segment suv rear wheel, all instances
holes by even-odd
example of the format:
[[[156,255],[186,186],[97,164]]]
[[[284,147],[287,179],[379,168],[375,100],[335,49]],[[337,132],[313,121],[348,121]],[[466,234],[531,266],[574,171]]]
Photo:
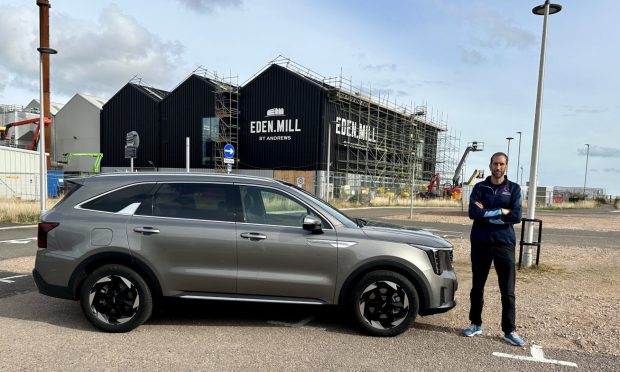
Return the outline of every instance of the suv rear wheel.
[[[107,332],[127,332],[137,327],[146,321],[152,313],[153,303],[151,291],[142,277],[128,267],[120,265],[104,265],[90,274],[83,284],[80,293],[80,301],[82,310],[88,320],[96,327]]]
[[[374,271],[367,274],[353,287],[350,304],[352,313],[357,324],[364,332],[376,336],[395,336],[407,330],[417,315],[419,303],[417,292],[409,280],[400,274],[389,271]]]

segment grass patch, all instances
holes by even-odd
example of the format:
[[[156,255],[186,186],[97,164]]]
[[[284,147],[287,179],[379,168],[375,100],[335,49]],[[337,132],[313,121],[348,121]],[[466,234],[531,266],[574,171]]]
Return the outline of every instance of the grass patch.
[[[0,198],[0,223],[9,223],[32,224],[40,222],[40,205],[38,201],[27,201],[16,199]],[[52,208],[57,203],[59,199],[48,199],[47,208]]]
[[[553,210],[576,209],[594,209],[600,206],[597,201],[589,200],[584,200],[586,201],[570,202],[558,203],[550,205],[541,206],[537,209],[548,210]]]
[[[395,197],[391,198],[383,196],[378,196],[369,201],[363,202],[334,199],[330,200],[330,204],[340,209],[343,208],[368,207],[397,207],[399,206],[404,207],[411,206],[411,200],[407,198],[403,198]],[[442,199],[413,199],[413,207],[461,207],[461,202],[456,200]]]

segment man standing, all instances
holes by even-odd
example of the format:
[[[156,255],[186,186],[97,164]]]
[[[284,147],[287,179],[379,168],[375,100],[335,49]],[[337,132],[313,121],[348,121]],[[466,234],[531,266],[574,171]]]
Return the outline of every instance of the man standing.
[[[471,305],[469,315],[471,326],[462,331],[463,336],[472,337],[482,333],[482,313],[484,301],[484,288],[491,266],[493,262],[497,275],[501,294],[502,312],[501,325],[505,340],[513,345],[520,346],[524,344],[524,340],[519,337],[515,331],[515,248],[516,240],[513,224],[520,223],[522,206],[521,190],[519,185],[508,180],[505,174],[508,163],[508,156],[500,151],[492,155],[489,167],[492,174],[482,182],[475,185],[471,193],[468,210],[470,219],[474,220],[471,233],[472,288],[470,294]]]

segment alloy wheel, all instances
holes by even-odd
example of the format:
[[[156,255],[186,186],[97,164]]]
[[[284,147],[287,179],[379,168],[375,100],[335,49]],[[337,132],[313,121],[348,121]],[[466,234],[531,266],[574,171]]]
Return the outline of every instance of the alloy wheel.
[[[375,282],[367,286],[362,292],[359,298],[359,311],[365,321],[372,327],[378,329],[388,329],[396,327],[402,323],[406,318],[409,312],[409,299],[403,287],[392,281],[383,280]]]
[[[131,281],[124,277],[117,275],[107,275],[98,280],[90,289],[88,300],[91,311],[99,320],[111,325],[123,324],[132,319],[138,311],[140,306],[140,297],[137,288]]]

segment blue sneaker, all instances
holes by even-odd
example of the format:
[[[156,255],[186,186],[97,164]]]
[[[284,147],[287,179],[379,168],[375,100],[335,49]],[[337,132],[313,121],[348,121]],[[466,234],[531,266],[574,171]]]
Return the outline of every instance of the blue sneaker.
[[[504,335],[503,339],[515,346],[522,346],[526,343],[525,342],[522,338],[519,337],[515,331],[509,333]]]
[[[470,327],[463,330],[462,333],[463,336],[472,337],[474,336],[482,333],[482,327],[479,325],[472,324]]]

